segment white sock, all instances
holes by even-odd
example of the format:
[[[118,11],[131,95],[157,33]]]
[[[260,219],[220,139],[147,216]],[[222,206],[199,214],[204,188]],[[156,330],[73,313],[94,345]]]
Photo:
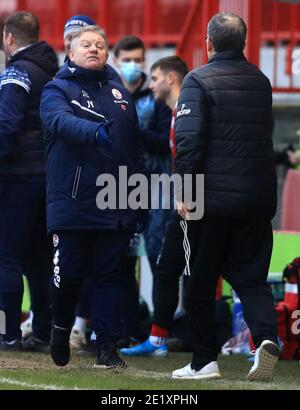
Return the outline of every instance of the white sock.
[[[151,336],[149,337],[150,343],[154,346],[161,346],[166,344],[166,339],[162,337],[155,336]]]
[[[95,332],[93,331],[90,337],[90,341],[96,341],[96,337],[97,337]]]
[[[73,328],[74,328],[80,332],[85,334],[86,330],[87,319],[76,316],[74,326],[73,324]]]

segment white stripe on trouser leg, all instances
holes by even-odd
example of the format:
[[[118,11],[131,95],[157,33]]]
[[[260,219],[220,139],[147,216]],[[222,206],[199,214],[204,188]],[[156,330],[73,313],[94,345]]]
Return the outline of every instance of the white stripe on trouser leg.
[[[61,279],[60,274],[60,268],[58,264],[59,264],[59,249],[57,248],[56,250],[53,258],[54,270],[53,269],[54,275],[53,279],[54,281],[54,285],[58,288],[60,288],[60,283]]]
[[[181,222],[180,220],[180,225],[183,231],[184,236],[183,241],[183,246],[185,254],[186,266],[184,270],[184,274],[189,276],[190,274],[190,257],[191,253],[190,244],[188,239],[187,230],[187,222],[183,220]]]

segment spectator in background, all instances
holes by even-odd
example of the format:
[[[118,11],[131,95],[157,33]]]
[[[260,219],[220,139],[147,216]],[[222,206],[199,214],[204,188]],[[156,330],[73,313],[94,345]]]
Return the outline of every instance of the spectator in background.
[[[150,80],[144,72],[145,66],[145,48],[143,43],[138,37],[132,36],[126,36],[116,43],[114,49],[114,63],[120,74],[122,80],[125,86],[130,92],[135,102],[139,120],[141,138],[144,146],[146,171],[148,175],[155,173],[171,173],[171,159],[169,141],[169,132],[171,120],[171,111],[163,102],[155,101],[153,93],[149,87]],[[148,224],[144,233],[147,253],[150,263],[152,269],[154,269],[161,246],[164,235],[166,224],[170,217],[170,212],[167,210],[159,209],[150,211]]]
[[[272,292],[267,280],[273,240],[271,221],[276,211],[276,183],[275,160],[272,139],[273,124],[272,111],[272,90],[269,80],[258,68],[247,61],[243,53],[247,29],[243,20],[235,14],[223,13],[214,16],[209,23],[206,43],[209,63],[192,71],[184,80],[179,98],[177,117],[175,123],[176,147],[175,171],[182,176],[186,174],[204,174],[204,218],[192,221],[190,205],[186,202],[178,203],[178,209],[187,226],[188,247],[186,247],[187,265],[191,273],[188,279],[185,306],[188,316],[191,333],[193,355],[192,362],[186,366],[173,372],[172,377],[178,379],[219,378],[220,374],[217,362],[218,353],[215,334],[215,293],[220,274],[231,284],[243,304],[245,320],[250,330],[256,348],[255,361],[247,376],[248,380],[271,381],[273,374],[273,369],[279,357],[279,349],[277,343],[277,319]]]
[[[6,334],[1,337],[0,350],[15,350],[21,348],[21,333],[20,326],[23,285],[22,273],[27,272],[31,294],[31,308],[34,313],[33,326],[33,334],[23,341],[23,349],[45,351],[49,345],[50,331],[50,305],[48,293],[48,286],[50,274],[51,249],[47,241],[45,211],[45,179],[44,144],[39,113],[40,97],[44,85],[52,79],[58,69],[57,57],[54,51],[47,43],[38,41],[39,33],[39,19],[28,12],[18,12],[5,19],[3,38],[4,49],[8,59],[8,66],[1,77],[0,98],[0,260],[0,309],[4,311],[6,316]]]
[[[184,236],[180,223],[180,218],[177,212],[173,211],[172,218],[166,229],[166,233],[161,252],[153,273],[153,303],[154,307],[153,322],[149,338],[144,342],[135,346],[121,349],[121,353],[127,356],[166,356],[168,352],[168,347],[166,341],[170,334],[172,320],[178,304],[179,284],[179,277],[183,273],[185,266],[185,257],[182,244]],[[179,57],[175,56],[160,59],[151,66],[151,78],[150,87],[157,101],[163,101],[173,112],[170,133],[170,145],[174,160],[176,152],[174,126],[177,103],[182,82],[188,71],[186,63]]]
[[[149,87],[150,80],[145,73],[145,47],[143,42],[138,37],[132,36],[125,36],[118,41],[114,47],[114,64],[118,71],[125,86],[130,92],[135,102],[140,126],[140,133],[144,148],[144,153],[146,172],[149,178],[152,173],[160,174],[165,173],[170,174],[171,170],[171,156],[169,142],[169,133],[171,118],[171,111],[163,102],[155,101],[153,93]],[[167,222],[169,221],[171,212],[167,209],[162,209],[162,202],[159,209],[150,210],[146,228],[143,233],[147,255],[153,273],[165,233]],[[130,289],[128,287],[127,297],[124,301],[124,347],[129,341],[128,336],[138,336],[135,338],[140,338],[139,332],[137,328],[137,319],[139,296],[137,284],[135,279],[136,249],[133,247],[127,261],[128,267],[127,271],[131,281]],[[160,188],[157,185],[152,192],[152,196],[158,197]]]
[[[106,64],[108,56],[108,44],[105,34],[96,26],[88,26],[78,31],[73,37],[69,54],[70,60],[59,72],[55,80],[47,84],[43,93],[41,105],[41,114],[47,146],[46,154],[47,190],[47,212],[48,232],[53,235],[54,257],[54,275],[49,289],[53,308],[53,323],[50,347],[53,361],[60,366],[65,366],[69,361],[70,354],[69,339],[82,282],[87,275],[92,275],[92,324],[97,336],[97,358],[96,365],[101,368],[126,367],[126,363],[117,356],[116,345],[119,335],[120,303],[124,278],[124,260],[127,255],[131,236],[138,231],[143,219],[144,211],[127,209],[99,209],[96,200],[99,189],[96,184],[99,175],[109,173],[118,181],[119,165],[127,166],[128,177],[135,173],[144,173],[142,153],[135,106],[130,94],[125,88],[110,80]],[[122,98],[123,104],[115,103]],[[117,181],[115,189],[119,190]]]

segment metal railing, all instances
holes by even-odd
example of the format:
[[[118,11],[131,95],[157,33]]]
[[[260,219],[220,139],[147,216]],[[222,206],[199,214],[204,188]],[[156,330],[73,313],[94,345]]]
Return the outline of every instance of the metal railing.
[[[300,41],[300,4],[274,0],[112,0],[49,0],[45,1],[35,0],[15,0],[17,10],[29,10],[40,18],[41,28],[41,38],[47,40],[56,50],[63,50],[63,29],[66,19],[75,14],[88,14],[106,31],[111,45],[126,34],[133,34],[142,38],[145,43],[146,47],[154,47],[175,46],[178,54],[187,61],[190,68],[206,63],[205,39],[207,24],[212,15],[220,11],[230,11],[241,15],[248,24],[248,35],[245,53],[250,61],[266,70],[275,91],[293,92],[300,91]],[[4,18],[5,10],[4,5],[0,10]]]

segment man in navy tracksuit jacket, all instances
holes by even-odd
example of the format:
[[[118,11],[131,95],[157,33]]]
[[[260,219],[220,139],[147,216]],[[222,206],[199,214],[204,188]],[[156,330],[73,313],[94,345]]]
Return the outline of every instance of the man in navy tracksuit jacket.
[[[20,329],[21,307],[23,292],[22,272],[27,272],[31,293],[31,307],[34,312],[33,327],[33,335],[24,341],[23,348],[33,350],[41,350],[49,344],[51,319],[48,294],[49,266],[51,259],[51,250],[47,242],[45,211],[45,181],[44,144],[39,114],[39,107],[42,88],[54,76],[58,69],[57,55],[45,42],[38,42],[39,23],[36,17],[26,12],[19,12],[7,18],[4,28],[4,48],[9,61],[8,65],[0,79],[0,239],[0,309],[4,311],[6,316],[6,333],[0,340],[0,350],[14,350],[20,348],[21,333]]]
[[[89,277],[83,282],[80,298],[76,310],[76,316],[73,328],[72,329],[70,337],[70,347],[77,350],[79,347],[83,347],[86,343],[85,333],[87,321],[90,316],[90,287],[91,278]],[[86,15],[74,15],[67,20],[64,27],[64,46],[66,55],[64,63],[69,62],[69,52],[72,38],[75,33],[82,28],[91,25],[96,25],[96,22],[90,17]],[[109,79],[122,85],[121,78],[113,67],[107,64],[106,68],[108,71]]]
[[[88,27],[78,31],[71,42],[70,61],[59,72],[55,80],[47,85],[43,93],[41,105],[41,115],[47,146],[46,154],[47,160],[47,212],[48,232],[53,235],[54,255],[54,273],[50,288],[54,319],[51,341],[51,355],[56,365],[65,366],[69,360],[69,337],[74,318],[74,311],[82,281],[88,273],[92,271],[92,325],[97,335],[97,365],[104,368],[127,365],[118,356],[115,349],[115,344],[118,339],[122,277],[131,236],[142,228],[144,214],[141,210],[121,209],[98,209],[96,199],[100,189],[95,185],[99,175],[108,174],[115,178],[117,192],[119,192],[118,182],[119,166],[127,166],[128,176],[144,172],[142,152],[135,106],[129,92],[117,83],[111,81],[106,66],[108,54],[106,36],[96,27]]]

